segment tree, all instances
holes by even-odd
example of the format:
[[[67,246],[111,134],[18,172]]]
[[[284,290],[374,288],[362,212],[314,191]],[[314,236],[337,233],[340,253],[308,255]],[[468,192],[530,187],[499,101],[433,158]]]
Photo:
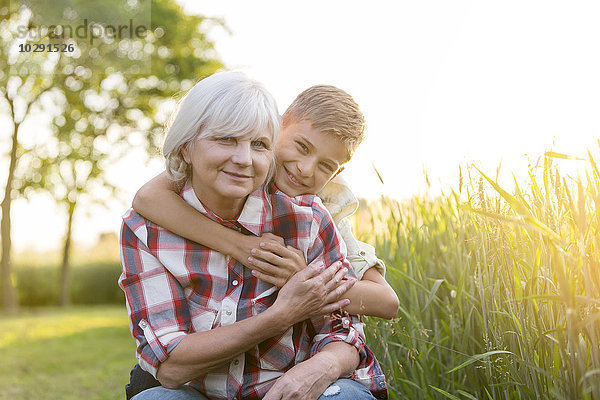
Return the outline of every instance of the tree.
[[[163,105],[193,85],[198,80],[213,73],[222,67],[205,32],[212,27],[204,17],[186,15],[173,0],[157,0],[152,2],[149,29],[142,37],[131,38],[101,37],[95,42],[79,40],[46,32],[39,42],[76,45],[74,53],[21,54],[16,57],[10,57],[10,49],[19,45],[19,38],[8,35],[12,24],[26,22],[30,31],[39,29],[48,18],[47,7],[31,3],[29,7],[9,12],[0,24],[1,44],[0,62],[5,64],[9,72],[3,79],[3,97],[10,107],[13,126],[11,161],[2,209],[2,279],[3,303],[5,310],[16,307],[10,276],[10,204],[15,195],[28,196],[34,190],[48,191],[64,207],[67,217],[61,272],[61,304],[69,303],[69,260],[73,219],[82,200],[91,201],[98,190],[114,193],[114,187],[105,176],[105,167],[133,146],[140,146],[136,139],[142,139],[150,153],[154,152],[162,134],[162,127],[167,115]],[[123,8],[120,0],[92,2],[70,0],[60,11],[71,10],[71,24],[77,24],[82,15],[94,15],[97,22],[100,11],[108,21],[124,21],[137,10]],[[18,136],[25,121],[34,112],[48,116],[49,137],[27,148],[21,145]],[[13,105],[17,102],[28,105],[20,115]]]

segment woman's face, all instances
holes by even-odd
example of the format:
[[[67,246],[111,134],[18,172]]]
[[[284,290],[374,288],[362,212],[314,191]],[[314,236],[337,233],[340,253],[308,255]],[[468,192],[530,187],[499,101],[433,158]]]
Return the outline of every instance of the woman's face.
[[[182,150],[185,161],[192,166],[192,184],[199,199],[212,211],[224,219],[232,219],[238,215],[248,195],[258,188],[266,179],[272,159],[272,136],[270,131],[258,134],[250,133],[240,137],[205,138],[195,140]]]

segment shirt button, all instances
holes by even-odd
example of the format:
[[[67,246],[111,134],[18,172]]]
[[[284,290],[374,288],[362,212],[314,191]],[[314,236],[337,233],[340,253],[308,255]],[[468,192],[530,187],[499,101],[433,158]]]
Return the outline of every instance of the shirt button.
[[[366,252],[365,251],[361,251],[358,253],[362,256],[365,256],[366,254]]]
[[[226,312],[226,316],[227,314],[228,316],[232,314],[233,313],[229,310],[227,310]]]
[[[234,361],[234,365],[237,365],[235,366],[239,365],[239,360],[237,359],[235,360]]]
[[[147,328],[147,324],[146,321],[142,320],[139,324],[139,325],[142,329],[146,329]]]
[[[237,280],[233,280],[232,283],[233,286],[237,286],[239,282]]]

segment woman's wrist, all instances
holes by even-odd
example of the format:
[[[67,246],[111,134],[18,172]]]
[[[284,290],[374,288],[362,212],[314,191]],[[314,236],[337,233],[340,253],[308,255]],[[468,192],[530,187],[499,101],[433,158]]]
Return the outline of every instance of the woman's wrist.
[[[265,320],[265,325],[271,327],[277,331],[275,335],[280,335],[284,333],[297,322],[290,319],[291,314],[288,312],[283,312],[286,310],[282,310],[275,304],[268,308],[260,314]]]

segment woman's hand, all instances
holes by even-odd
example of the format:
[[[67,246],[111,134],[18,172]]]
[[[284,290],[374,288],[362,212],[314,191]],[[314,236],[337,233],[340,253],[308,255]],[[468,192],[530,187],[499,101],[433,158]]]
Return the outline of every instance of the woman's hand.
[[[296,323],[316,316],[329,314],[350,304],[348,299],[340,299],[345,292],[356,283],[356,278],[343,279],[348,269],[342,266],[342,262],[336,262],[322,272],[322,266],[313,264],[295,274],[279,291],[276,302],[268,309],[286,319],[289,327]]]
[[[315,400],[319,398],[327,388],[330,385],[338,379],[332,373],[331,362],[325,362],[321,361],[320,357],[312,357],[307,360],[297,364],[277,379],[275,383],[267,393],[263,400]]]
[[[291,246],[286,246],[282,243],[272,240],[264,241],[259,244],[259,248],[255,248],[251,250],[251,255],[248,259],[248,263],[252,265],[249,267],[253,269],[252,274],[259,279],[272,284],[280,288],[297,272],[305,269],[307,265],[303,252]]]

